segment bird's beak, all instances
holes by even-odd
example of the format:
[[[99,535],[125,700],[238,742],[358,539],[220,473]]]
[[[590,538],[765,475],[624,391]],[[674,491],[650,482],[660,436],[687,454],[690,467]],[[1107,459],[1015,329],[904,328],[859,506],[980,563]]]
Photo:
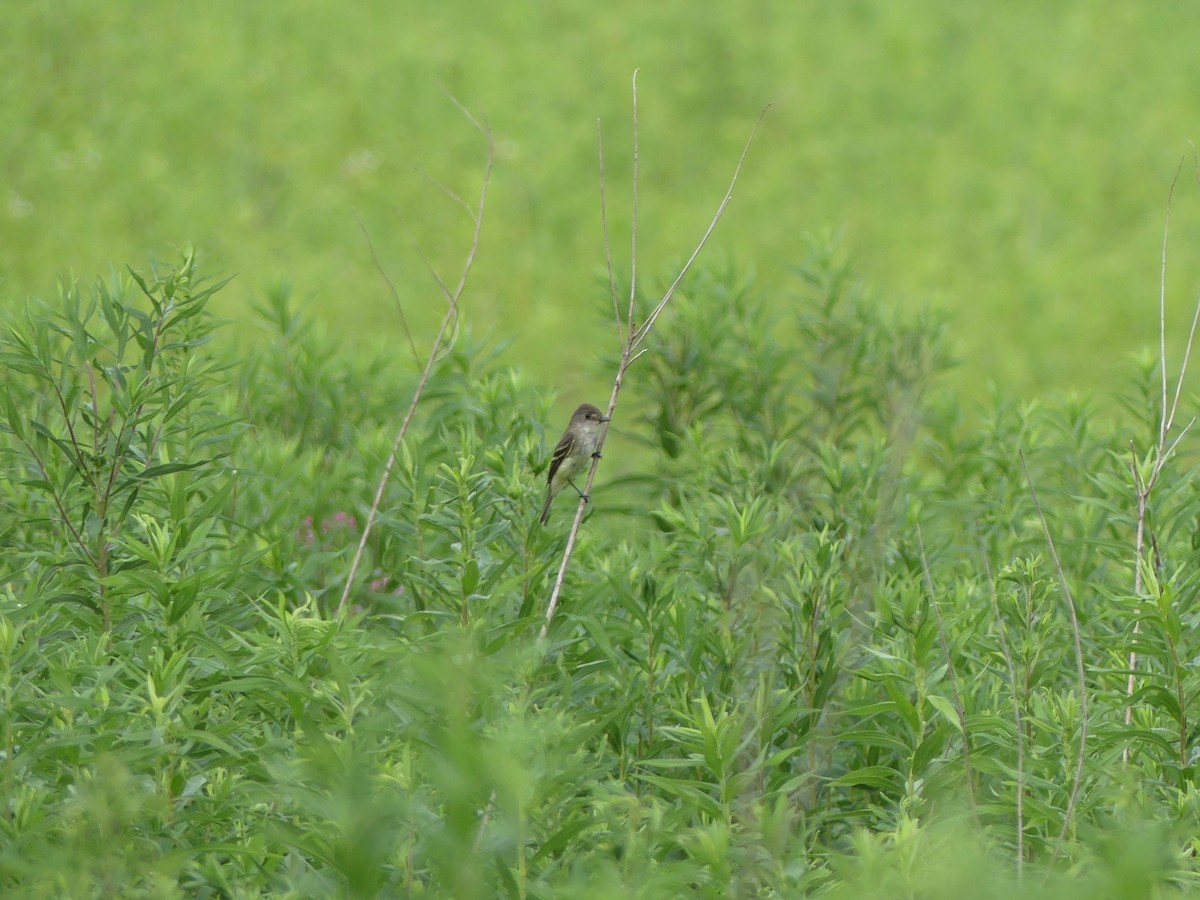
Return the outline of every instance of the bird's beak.
[[[599,419],[600,422],[605,423],[611,421],[611,417],[609,416],[600,416]]]

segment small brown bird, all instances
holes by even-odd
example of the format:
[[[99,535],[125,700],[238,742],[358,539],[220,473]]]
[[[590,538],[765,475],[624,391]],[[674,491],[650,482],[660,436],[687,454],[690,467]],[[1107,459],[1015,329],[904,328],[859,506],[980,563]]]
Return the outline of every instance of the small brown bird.
[[[585,403],[577,408],[554,451],[547,476],[548,485],[546,498],[539,521],[544,525],[548,521],[552,501],[567,483],[578,489],[572,480],[587,464],[592,457],[597,457],[604,423],[610,422],[610,417],[603,415],[598,407]]]

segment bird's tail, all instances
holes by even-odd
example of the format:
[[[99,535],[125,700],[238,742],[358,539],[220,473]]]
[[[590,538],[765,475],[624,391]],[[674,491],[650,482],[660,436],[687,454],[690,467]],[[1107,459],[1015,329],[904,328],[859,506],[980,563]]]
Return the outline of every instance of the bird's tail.
[[[550,513],[551,505],[554,498],[553,492],[548,488],[546,499],[543,506],[540,517],[540,522],[543,526],[547,523]]]

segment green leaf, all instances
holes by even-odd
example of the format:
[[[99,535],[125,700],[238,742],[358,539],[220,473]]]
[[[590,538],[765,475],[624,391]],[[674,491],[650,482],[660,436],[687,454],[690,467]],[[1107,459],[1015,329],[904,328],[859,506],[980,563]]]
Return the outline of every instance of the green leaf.
[[[146,481],[176,472],[192,470],[212,462],[214,458],[210,458],[191,463],[173,462],[151,466],[132,476],[141,481]]]
[[[868,766],[847,773],[832,780],[832,784],[842,786],[868,787],[886,791],[896,791],[902,782],[900,774],[893,769],[883,766]]]
[[[951,702],[946,698],[936,695],[927,695],[925,699],[952,725],[956,727],[960,726],[960,720],[957,712]]]
[[[462,596],[467,597],[472,595],[479,582],[479,566],[478,561],[474,558],[469,558],[463,567],[461,579]]]

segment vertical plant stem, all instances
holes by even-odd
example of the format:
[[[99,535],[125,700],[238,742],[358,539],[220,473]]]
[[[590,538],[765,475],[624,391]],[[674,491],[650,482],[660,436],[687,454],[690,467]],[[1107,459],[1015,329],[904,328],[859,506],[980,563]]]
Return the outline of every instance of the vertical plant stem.
[[[1025,845],[1024,840],[1024,800],[1026,788],[1025,761],[1025,738],[1021,694],[1019,690],[1015,664],[1007,638],[1007,632],[1001,612],[987,550],[977,526],[982,560],[1002,655],[1005,660],[1010,691],[1012,696],[1017,762],[1017,779],[1015,805],[1017,853],[1016,864],[1018,886],[1022,885],[1024,880]]]
[[[478,122],[452,97],[456,105],[486,139],[487,145],[485,166],[478,204],[472,213],[473,227],[472,239],[457,286],[452,292],[433,268],[429,267],[447,302],[447,309],[439,326],[407,411],[395,437],[363,527],[336,611],[339,616],[344,612],[374,524],[401,447],[436,362],[442,357],[446,334],[452,323],[457,321],[458,305],[473,266],[478,248],[494,156],[494,146],[490,131]]]
[[[1072,823],[1083,776],[1088,736],[1089,699],[1087,690],[1085,666],[1076,604],[1027,465],[1023,450],[1020,455],[1022,467],[1052,558],[1069,614],[1075,655],[1077,684],[1080,700],[1080,738],[1074,774],[1067,807],[1064,813],[1063,823],[1052,858],[1051,864],[1057,859]]]
[[[763,108],[742,151],[725,194],[702,237],[668,289],[642,325],[635,326],[637,219],[637,162],[639,157],[637,130],[637,80],[635,71],[633,80],[634,202],[634,215],[631,229],[633,254],[629,309],[624,340],[606,414],[611,421],[614,415],[624,376],[645,350],[638,351],[638,347],[645,341],[658,317],[666,307],[681,282],[707,243],[729,204],[746,157],[769,106]],[[566,543],[556,578],[547,606],[544,622],[539,633],[539,641],[545,640],[559,604],[563,586],[596,473],[609,425],[604,425]],[[610,264],[610,282],[613,277]]]
[[[965,709],[955,666],[933,583],[920,525],[917,524],[917,535],[924,578],[930,601],[930,606],[933,611],[944,656],[963,747],[963,762],[967,791],[967,798],[973,822],[979,824],[974,775],[971,759],[970,742]]]
[[[1170,438],[1200,318],[1200,300],[1196,305],[1172,399],[1168,407],[1168,368],[1166,352],[1166,276],[1168,253],[1170,214],[1174,190],[1183,164],[1181,160],[1170,183],[1166,204],[1160,262],[1159,318],[1160,354],[1159,362],[1161,394],[1159,416],[1158,439],[1154,449],[1154,458],[1149,474],[1144,476],[1135,452],[1131,446],[1131,469],[1136,495],[1136,521],[1134,567],[1134,602],[1140,603],[1144,587],[1142,568],[1145,553],[1147,509],[1153,488],[1175,448],[1194,423],[1194,418],[1172,439]],[[1129,651],[1124,722],[1126,728],[1132,727],[1133,700],[1137,687],[1138,656],[1136,646],[1141,630],[1141,617],[1135,619],[1132,631],[1133,647]],[[1131,744],[1127,741],[1122,751],[1122,763],[1127,766],[1131,757]],[[1200,179],[1200,164],[1196,170]]]

